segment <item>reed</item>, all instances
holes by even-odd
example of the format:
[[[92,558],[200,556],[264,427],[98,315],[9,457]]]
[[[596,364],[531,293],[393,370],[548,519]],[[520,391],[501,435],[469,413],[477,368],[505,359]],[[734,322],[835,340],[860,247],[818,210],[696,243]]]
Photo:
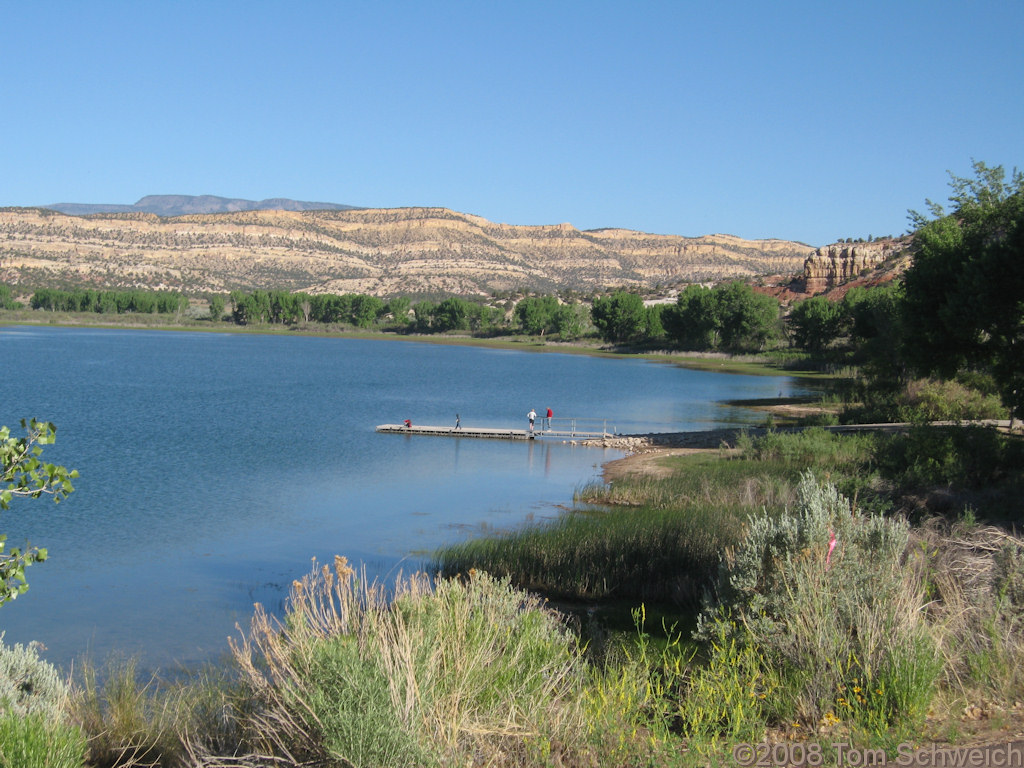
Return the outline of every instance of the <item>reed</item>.
[[[577,491],[577,501],[610,507],[583,507],[570,512],[556,520],[496,536],[474,539],[437,551],[433,567],[447,576],[475,568],[508,577],[516,584],[554,597],[590,600],[626,598],[638,601],[666,601],[681,606],[695,607],[716,574],[722,552],[740,542],[748,516],[765,508],[777,512],[793,501],[800,465],[796,460],[774,459],[723,460],[715,456],[678,458],[675,471],[670,477],[630,479],[607,486],[588,486]]]
[[[738,540],[742,527],[738,513],[705,505],[680,514],[674,510],[640,508],[626,512],[574,512],[549,525],[525,529],[496,538],[478,539],[445,549],[438,557],[438,569],[449,575],[477,567],[509,578],[524,588],[540,591],[552,597],[584,599],[633,598],[640,600],[673,600],[681,604],[692,604],[698,599],[707,577],[716,571],[719,551]]]
[[[236,713],[247,710],[247,706],[230,680],[230,670],[211,667],[185,674],[174,680],[165,680],[153,675],[141,677],[135,658],[114,658],[108,660],[101,670],[88,659],[79,665],[78,681],[68,701],[69,716],[88,737],[88,761],[90,766],[157,766],[164,768],[195,765],[194,754],[197,748],[205,752],[227,751],[238,744],[241,737]]]

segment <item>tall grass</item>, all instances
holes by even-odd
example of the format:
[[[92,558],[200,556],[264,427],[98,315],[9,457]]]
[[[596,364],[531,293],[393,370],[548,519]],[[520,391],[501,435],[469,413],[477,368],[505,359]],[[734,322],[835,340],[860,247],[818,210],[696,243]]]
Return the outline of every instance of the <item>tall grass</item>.
[[[638,600],[671,600],[681,604],[693,604],[700,596],[705,580],[717,567],[717,552],[738,540],[742,529],[738,514],[703,504],[682,515],[673,510],[646,508],[611,513],[600,511],[570,513],[548,526],[529,528],[496,538],[474,540],[445,549],[438,557],[439,568],[448,576],[477,567],[503,575],[524,588],[541,591],[551,597],[585,599],[632,598]]]
[[[258,608],[246,633],[232,645],[232,664],[223,677],[209,673],[177,682],[139,680],[132,660],[121,661],[100,672],[88,667],[67,711],[88,738],[88,765],[232,768],[311,765],[364,766],[594,766],[613,756],[617,765],[665,764],[678,745],[670,730],[672,707],[664,680],[665,652],[635,652],[632,646],[610,660],[589,658],[560,615],[539,598],[481,572],[451,580],[430,579],[423,574],[400,578],[389,588],[357,579],[342,557],[330,568],[318,567],[294,585],[285,617],[277,619]]]
[[[577,509],[551,522],[492,537],[472,540],[444,548],[435,554],[435,568],[448,576],[475,568],[509,577],[516,584],[555,597],[592,600],[624,598],[640,601],[668,601],[683,606],[695,606],[715,576],[721,553],[741,541],[747,517],[765,508],[776,514],[794,501],[797,479],[808,461],[827,470],[862,463],[868,441],[844,441],[818,428],[803,435],[773,435],[747,439],[742,459],[724,460],[719,457],[683,457],[671,477],[627,479],[610,485],[587,486],[577,492],[577,501],[602,507]]]
[[[86,742],[80,729],[61,720],[55,720],[38,711],[20,715],[11,711],[2,711],[0,715],[0,768],[82,768]]]
[[[781,683],[778,671],[757,644],[743,642],[723,623],[716,626],[714,636],[709,640],[706,662],[688,669],[677,680],[675,715],[681,732],[689,741],[691,748],[700,755],[716,753],[722,746],[744,741],[753,742],[761,741],[767,724],[778,723],[777,698]]]
[[[229,678],[231,670],[211,668],[170,681],[151,676],[144,679],[138,674],[136,659],[113,658],[101,670],[86,659],[79,667],[78,683],[72,693],[68,706],[71,719],[88,735],[87,757],[91,766],[157,766],[164,768],[195,765],[194,752],[223,752],[233,749],[241,738],[237,713],[247,710],[246,702],[238,696]]]
[[[797,466],[799,471],[809,468],[825,471],[831,471],[859,466],[868,461],[874,448],[874,438],[870,435],[838,435],[817,426],[793,432],[781,432],[770,430],[756,438],[742,433],[736,444],[743,457],[750,460],[782,462],[787,466]]]
[[[482,573],[469,574],[464,580],[433,581],[421,575],[399,579],[391,591],[357,579],[342,558],[333,567],[317,569],[294,587],[290,611],[282,624],[258,610],[247,637],[233,645],[235,657],[258,707],[252,737],[258,753],[289,759],[384,766],[471,764],[506,765],[546,765],[586,750],[588,729],[582,705],[583,658],[573,638],[541,600]]]
[[[936,628],[944,663],[943,674],[944,688],[950,701],[980,701],[1012,702],[1019,701],[1024,685],[1024,539],[1000,527],[981,525],[969,520],[953,522],[936,518],[914,530],[915,553],[927,566],[928,585],[931,601],[928,611],[930,621]]]

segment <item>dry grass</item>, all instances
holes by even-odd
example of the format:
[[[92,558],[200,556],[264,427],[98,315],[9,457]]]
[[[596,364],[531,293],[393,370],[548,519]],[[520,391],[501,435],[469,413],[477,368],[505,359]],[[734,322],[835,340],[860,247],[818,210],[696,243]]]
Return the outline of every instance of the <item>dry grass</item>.
[[[1024,620],[1024,604],[1020,588],[1024,574],[1024,539],[1004,528],[975,525],[969,521],[952,523],[936,518],[913,530],[913,548],[927,572],[929,595],[928,613],[944,660],[944,687],[950,702],[986,700],[1012,704],[1024,693],[1024,635],[1021,631]]]
[[[481,573],[459,580],[433,580],[421,574],[400,578],[390,590],[356,578],[344,558],[337,558],[333,569],[323,565],[293,586],[290,610],[282,623],[258,609],[248,633],[231,647],[256,706],[247,723],[251,753],[228,764],[203,755],[203,766],[300,764],[336,761],[378,765],[445,765],[449,764],[538,765],[585,751],[588,732],[582,705],[583,659],[573,639],[542,601]]]

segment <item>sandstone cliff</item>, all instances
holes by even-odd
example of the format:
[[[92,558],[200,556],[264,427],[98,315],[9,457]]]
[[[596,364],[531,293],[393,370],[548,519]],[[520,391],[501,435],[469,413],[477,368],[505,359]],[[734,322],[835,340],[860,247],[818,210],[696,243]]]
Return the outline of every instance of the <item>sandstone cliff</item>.
[[[486,294],[496,290],[598,290],[609,286],[666,287],[692,282],[797,272],[814,251],[809,245],[781,240],[746,240],[726,235],[695,237],[650,234],[618,229],[580,231],[568,224],[549,226],[514,226],[440,208],[367,209],[336,211],[251,211],[163,218],[146,212],[71,216],[44,209],[0,208],[0,282],[25,286],[170,289],[198,293],[262,289],[280,289],[335,293],[358,292],[383,296],[404,293]]]
[[[909,238],[896,238],[894,239],[881,239],[873,242],[850,244],[839,243],[818,249],[806,259],[803,269],[803,292],[812,295],[821,293],[850,282],[874,270],[884,262],[904,252],[909,244]]]

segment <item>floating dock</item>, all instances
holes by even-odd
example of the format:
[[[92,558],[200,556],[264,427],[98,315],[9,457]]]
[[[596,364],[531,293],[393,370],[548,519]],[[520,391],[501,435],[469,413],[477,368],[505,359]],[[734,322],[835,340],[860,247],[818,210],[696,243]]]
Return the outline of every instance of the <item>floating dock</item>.
[[[457,429],[453,427],[443,426],[419,426],[415,425],[407,427],[400,424],[384,424],[376,427],[376,433],[396,433],[412,435],[446,436],[455,437],[525,440],[538,433],[531,433],[527,430],[461,427]]]
[[[570,428],[547,429],[539,428],[534,430],[497,428],[438,426],[425,426],[397,424],[385,424],[376,426],[376,432],[399,434],[512,440],[551,439],[568,440],[612,437],[616,434],[603,429],[599,431],[582,431],[575,428],[576,424],[566,425]]]

